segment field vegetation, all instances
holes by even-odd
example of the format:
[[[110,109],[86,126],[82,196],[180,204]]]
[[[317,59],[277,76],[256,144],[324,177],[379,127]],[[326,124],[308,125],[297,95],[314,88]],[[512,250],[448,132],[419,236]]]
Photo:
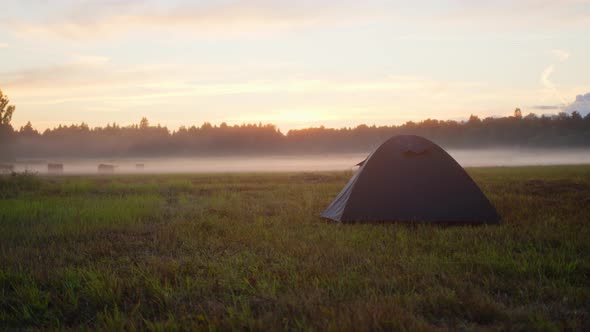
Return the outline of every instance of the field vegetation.
[[[350,177],[350,172],[314,173],[88,176],[41,177],[28,174],[0,177],[0,329],[23,328],[133,330],[233,330],[432,330],[440,328],[534,330],[590,330],[590,166],[555,166],[551,167],[479,168],[467,169],[503,217],[502,225],[445,227],[429,225],[383,224],[340,225],[318,218],[320,214]]]

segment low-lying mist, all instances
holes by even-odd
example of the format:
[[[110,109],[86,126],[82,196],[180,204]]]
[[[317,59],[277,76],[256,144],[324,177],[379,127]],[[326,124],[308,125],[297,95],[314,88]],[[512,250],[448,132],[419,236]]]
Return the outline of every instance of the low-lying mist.
[[[217,157],[148,158],[87,159],[17,160],[14,166],[17,172],[27,171],[42,174],[49,173],[47,163],[58,163],[63,164],[63,174],[98,174],[98,164],[113,165],[115,174],[146,173],[197,173],[276,172],[315,171],[326,171],[349,170],[357,163],[365,159],[368,153],[348,153],[344,154],[310,155]],[[550,165],[571,164],[590,164],[590,150],[542,150],[538,149],[526,150],[506,149],[464,150],[447,150],[463,167],[498,166]]]

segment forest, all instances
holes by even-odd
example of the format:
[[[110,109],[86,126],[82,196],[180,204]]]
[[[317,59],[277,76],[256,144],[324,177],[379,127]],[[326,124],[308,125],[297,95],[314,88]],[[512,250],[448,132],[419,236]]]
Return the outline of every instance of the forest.
[[[321,127],[293,130],[283,133],[273,124],[252,124],[230,125],[223,123],[216,125],[206,122],[199,126],[182,127],[173,130],[161,125],[151,125],[146,117],[137,124],[123,126],[113,123],[103,127],[90,127],[85,123],[60,126],[40,132],[29,122],[18,129],[12,127],[10,120],[15,107],[8,106],[8,99],[4,96],[0,116],[0,159],[56,157],[95,157],[142,156],[246,155],[335,153],[350,152],[368,152],[393,135],[408,134],[423,136],[446,148],[464,149],[505,148],[590,148],[590,114],[583,116],[577,112],[538,116],[532,113],[523,116],[521,110],[516,108],[512,116],[480,118],[473,114],[465,121],[427,119],[419,122],[409,122],[399,125],[387,125],[381,126],[361,124],[353,128],[329,128]]]

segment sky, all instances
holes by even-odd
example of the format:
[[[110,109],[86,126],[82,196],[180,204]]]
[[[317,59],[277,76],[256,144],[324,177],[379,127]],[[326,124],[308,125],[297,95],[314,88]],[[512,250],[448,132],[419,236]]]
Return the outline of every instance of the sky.
[[[36,0],[0,1],[0,87],[16,107],[12,125],[17,128],[29,121],[40,130],[61,124],[82,123],[97,127],[116,122],[122,125],[137,123],[143,117],[171,128],[212,123],[274,123],[282,130],[314,126],[341,127],[362,124],[390,125],[429,118],[462,120],[473,114],[483,117],[511,115],[517,106],[525,113],[545,114],[577,110],[584,114],[590,111],[590,22],[590,1],[569,0],[469,1],[377,1],[319,0],[281,1],[277,0],[227,1],[100,0],[92,1]]]

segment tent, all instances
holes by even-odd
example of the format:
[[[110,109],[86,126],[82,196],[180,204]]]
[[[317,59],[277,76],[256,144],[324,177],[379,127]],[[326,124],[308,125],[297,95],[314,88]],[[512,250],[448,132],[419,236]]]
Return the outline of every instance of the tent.
[[[381,145],[362,162],[358,170],[321,216],[339,222],[393,221],[459,224],[464,223],[498,223],[500,218],[494,208],[476,184],[459,164],[439,146],[422,137],[410,135],[392,137]]]

